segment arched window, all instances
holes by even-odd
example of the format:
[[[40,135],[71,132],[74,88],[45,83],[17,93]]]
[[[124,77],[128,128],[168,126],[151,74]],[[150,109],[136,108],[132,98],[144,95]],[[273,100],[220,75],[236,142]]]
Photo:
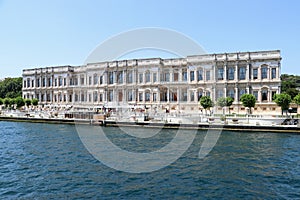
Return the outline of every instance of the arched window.
[[[262,93],[261,97],[262,99],[260,100],[264,101],[268,101],[268,90],[266,89],[262,89],[262,91],[261,95]]]

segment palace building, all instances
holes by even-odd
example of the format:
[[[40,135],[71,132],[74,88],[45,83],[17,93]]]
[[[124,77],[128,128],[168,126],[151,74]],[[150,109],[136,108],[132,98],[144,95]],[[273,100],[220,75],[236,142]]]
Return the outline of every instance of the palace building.
[[[71,106],[76,109],[121,108],[130,106],[146,107],[150,109],[168,109],[186,112],[197,112],[201,109],[199,102],[200,96],[210,96],[215,103],[219,97],[231,96],[234,100],[231,110],[237,113],[246,111],[239,100],[244,93],[251,93],[256,97],[257,101],[254,112],[276,112],[280,110],[272,100],[274,94],[280,93],[281,79],[280,81],[281,59],[280,50],[271,51],[242,52],[198,55],[192,55],[185,58],[164,59],[158,58],[121,60],[108,62],[90,63],[80,66],[63,66],[29,69],[23,70],[23,98],[38,98],[40,105],[64,107]],[[220,108],[215,107],[216,111]]]

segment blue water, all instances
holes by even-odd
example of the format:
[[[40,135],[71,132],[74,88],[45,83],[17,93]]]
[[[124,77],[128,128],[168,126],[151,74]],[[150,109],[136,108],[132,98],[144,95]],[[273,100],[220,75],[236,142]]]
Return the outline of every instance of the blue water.
[[[300,135],[279,133],[223,132],[217,144],[209,155],[203,159],[198,159],[198,152],[206,132],[199,131],[193,143],[185,154],[173,164],[165,168],[151,173],[133,174],[117,171],[106,166],[99,162],[86,150],[81,142],[74,126],[68,125],[34,124],[28,123],[0,122],[0,199],[7,199],[112,199],[242,199],[300,199]],[[156,149],[170,141],[176,132],[175,130],[163,130],[160,136],[153,137],[150,144],[145,145],[146,150]],[[133,144],[123,144],[131,141],[117,128],[106,128],[106,132],[115,144],[121,144],[125,147],[132,148]]]

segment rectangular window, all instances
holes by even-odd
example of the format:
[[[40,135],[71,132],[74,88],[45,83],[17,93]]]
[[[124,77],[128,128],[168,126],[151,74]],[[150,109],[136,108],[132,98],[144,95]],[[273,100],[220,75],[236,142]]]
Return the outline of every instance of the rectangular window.
[[[224,69],[222,68],[218,68],[218,80],[223,80],[224,78]]]
[[[210,71],[206,71],[206,81],[209,81],[211,79],[210,75]]]
[[[128,101],[133,101],[133,95],[132,91],[128,91]]]
[[[100,94],[100,96],[99,101],[102,102],[103,102],[103,94]]]
[[[272,99],[273,101],[276,94],[276,91],[272,91]]]
[[[240,67],[239,70],[239,80],[245,80],[246,76],[246,68],[244,67]]]
[[[187,89],[182,89],[181,97],[181,101],[187,101]]]
[[[139,93],[139,100],[140,102],[143,101],[143,93]]]
[[[169,82],[170,80],[170,75],[169,71],[164,71],[166,72],[162,72],[161,77],[161,81],[164,82]]]
[[[84,77],[81,77],[80,80],[80,84],[83,85],[84,85]],[[76,77],[76,79],[77,79],[77,78]],[[77,84],[76,83],[76,85],[77,85]]]
[[[258,100],[258,91],[253,91],[253,95],[255,96],[256,100]]]
[[[113,90],[109,90],[108,93],[108,101],[111,102],[114,100],[113,95]]]
[[[194,71],[190,71],[190,81],[194,81],[195,79],[194,75]]]
[[[100,84],[103,84],[103,76],[100,76]]]
[[[267,71],[268,71],[267,67],[262,67],[261,70],[262,73],[261,76],[262,79],[266,79],[267,77]]]
[[[95,73],[93,78],[94,80],[94,85],[98,85],[98,75],[96,74]]]
[[[36,85],[38,86],[36,87],[40,87],[40,79],[38,77],[37,81]]]
[[[121,71],[122,72],[118,72],[118,84],[123,84],[123,72]]]
[[[177,101],[177,90],[171,89],[170,90],[170,99],[168,100],[173,101]]]
[[[55,83],[54,84],[56,88],[57,86],[57,78],[55,78]]]
[[[276,68],[272,68],[272,79],[275,79],[276,77]]]
[[[233,69],[232,67],[228,69],[228,80],[234,80],[234,67]]]
[[[46,87],[46,78],[43,78],[42,81],[42,87]]]
[[[174,79],[173,77],[174,81],[174,82],[178,82],[178,75],[179,77],[178,71],[175,71],[174,74]]]
[[[67,83],[67,82],[66,78],[64,78],[64,82],[63,80],[64,84],[65,87]]]
[[[223,97],[223,91],[224,90],[220,89],[217,91],[217,99],[221,97]]]
[[[240,101],[241,96],[246,93],[246,90],[244,89],[240,89],[239,92],[239,99]]]
[[[81,94],[81,102],[85,102],[85,95],[83,94]]]
[[[34,87],[34,80],[32,80],[31,86]]]
[[[185,82],[187,81],[187,70],[182,70],[182,81]]]
[[[150,101],[150,92],[146,92],[145,95],[145,101]]]
[[[201,69],[197,71],[198,81],[202,81],[203,79],[203,70]]]
[[[156,102],[157,100],[157,93],[153,93],[153,102]]]
[[[98,101],[98,94],[95,90],[95,92],[93,92],[93,101],[96,102]]]
[[[127,78],[127,83],[133,83],[132,71],[128,71]]]
[[[30,87],[30,79],[28,79],[27,82],[27,87]]]
[[[143,83],[143,74],[139,74],[139,83]]]
[[[234,89],[230,89],[228,92],[228,97],[230,97],[234,99],[235,98],[235,94]]]
[[[123,101],[123,93],[124,92],[120,91],[118,93],[118,101],[121,102]]]
[[[258,77],[258,69],[253,69],[253,79],[257,79]]]
[[[46,101],[50,102],[51,101],[50,98],[50,94],[47,94],[46,97]]]
[[[92,100],[92,95],[90,93],[88,96],[88,101],[91,102]]]
[[[194,92],[192,90],[190,93],[190,100],[192,103],[195,99]]]
[[[74,85],[78,85],[78,77],[74,77]]]
[[[157,82],[157,73],[153,73],[153,82]]]
[[[88,81],[89,81],[89,85],[92,85],[92,78],[93,77],[89,76]]]
[[[108,74],[109,78],[109,84],[113,84],[114,82],[114,76],[113,72],[109,72]]]
[[[59,78],[59,86],[62,86],[63,84],[63,80],[60,76]]]
[[[149,83],[150,81],[150,72],[148,70],[145,75],[146,81],[146,83]]]

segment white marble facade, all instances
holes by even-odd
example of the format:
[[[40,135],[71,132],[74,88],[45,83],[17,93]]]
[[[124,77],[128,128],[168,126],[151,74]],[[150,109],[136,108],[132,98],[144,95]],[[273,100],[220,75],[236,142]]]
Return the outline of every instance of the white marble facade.
[[[28,69],[23,70],[23,98],[38,98],[41,105],[68,106],[72,105],[75,109],[111,107],[117,108],[126,106],[133,107],[133,106],[146,107],[152,109],[168,109],[186,112],[197,112],[201,109],[199,105],[199,98],[204,95],[209,96],[215,101],[220,97],[232,96],[235,100],[234,104],[232,107],[233,112],[241,112],[245,110],[239,101],[240,96],[245,93],[250,93],[255,95],[257,99],[255,112],[266,111],[278,111],[277,107],[272,101],[272,96],[280,91],[280,67],[281,57],[279,49],[272,51],[244,52],[233,53],[210,54],[190,56],[183,58],[165,59],[157,58],[124,60],[108,62],[91,63],[83,66],[64,66]],[[217,112],[219,108],[215,108]]]

